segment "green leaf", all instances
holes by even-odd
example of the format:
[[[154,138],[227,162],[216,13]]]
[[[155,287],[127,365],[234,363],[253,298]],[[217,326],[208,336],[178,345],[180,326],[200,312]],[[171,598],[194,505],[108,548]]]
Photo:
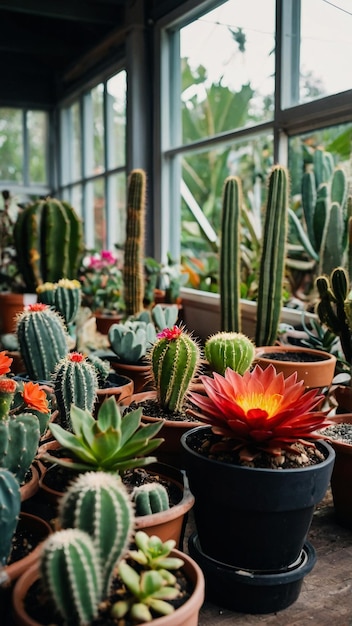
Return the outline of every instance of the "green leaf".
[[[97,421],[101,430],[103,431],[108,429],[110,426],[116,430],[120,429],[121,425],[121,415],[117,404],[115,399],[112,395],[111,397],[105,400],[99,410],[98,415]]]

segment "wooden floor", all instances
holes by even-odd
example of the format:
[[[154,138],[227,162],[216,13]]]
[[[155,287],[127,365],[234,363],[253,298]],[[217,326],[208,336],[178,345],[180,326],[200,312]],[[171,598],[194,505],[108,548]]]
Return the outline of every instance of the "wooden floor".
[[[230,611],[206,602],[201,609],[198,626],[221,626],[237,624],[243,626],[261,625],[286,626],[352,626],[352,531],[343,528],[335,522],[332,500],[330,490],[315,512],[308,538],[316,550],[317,561],[312,571],[304,578],[301,592],[297,601],[288,608],[275,614],[259,615],[252,615],[237,613]],[[187,551],[187,539],[194,529],[193,517],[190,515],[187,526],[183,550]]]

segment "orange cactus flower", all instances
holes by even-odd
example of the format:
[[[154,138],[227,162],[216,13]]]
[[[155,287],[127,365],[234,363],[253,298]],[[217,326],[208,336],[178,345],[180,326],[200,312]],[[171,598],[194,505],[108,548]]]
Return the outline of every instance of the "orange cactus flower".
[[[50,308],[49,305],[42,303],[37,302],[32,304],[31,304],[26,307],[25,308],[26,311],[35,312],[41,312],[45,310]]]
[[[26,382],[23,386],[22,396],[25,403],[31,408],[35,410],[39,411],[43,413],[49,413],[50,411],[48,404],[47,398],[46,394],[44,390],[40,388],[39,384],[31,382]]]
[[[13,360],[12,358],[7,356],[5,351],[1,351],[3,352],[0,352],[0,376],[1,376],[10,372],[10,368]]]
[[[16,383],[13,379],[9,378],[2,378],[4,379],[0,379],[0,394],[14,394],[17,388],[17,384]]]
[[[211,425],[213,433],[227,440],[227,449],[239,449],[241,458],[248,460],[255,458],[260,450],[278,457],[285,448],[292,452],[298,452],[294,445],[298,443],[313,445],[307,440],[322,439],[322,434],[317,432],[330,424],[325,412],[312,410],[325,398],[316,390],[305,391],[303,382],[297,382],[297,374],[295,373],[285,379],[282,373],[278,374],[272,364],[264,370],[257,364],[252,371],[248,371],[242,376],[228,367],[224,376],[214,373],[214,377],[200,376],[207,396],[191,392],[190,401],[201,410],[197,415],[199,419]]]

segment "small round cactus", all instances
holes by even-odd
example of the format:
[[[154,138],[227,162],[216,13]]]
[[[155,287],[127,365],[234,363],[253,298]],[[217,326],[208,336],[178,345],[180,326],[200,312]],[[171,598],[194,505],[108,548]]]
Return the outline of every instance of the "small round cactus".
[[[139,516],[149,515],[163,511],[168,510],[170,506],[168,493],[166,488],[159,483],[155,482],[135,487],[131,496],[136,508],[136,515]]]
[[[98,387],[98,380],[95,368],[92,363],[88,361],[84,355],[78,352],[71,352],[57,363],[53,377],[57,402],[60,413],[60,421],[63,426],[69,430],[72,430],[70,417],[71,405],[73,404],[84,410],[92,412],[96,398],[96,394]]]
[[[233,332],[220,332],[208,338],[205,344],[205,356],[209,364],[213,370],[222,375],[225,373],[227,366],[242,375],[249,369],[255,357],[255,345],[247,336],[241,333]]]

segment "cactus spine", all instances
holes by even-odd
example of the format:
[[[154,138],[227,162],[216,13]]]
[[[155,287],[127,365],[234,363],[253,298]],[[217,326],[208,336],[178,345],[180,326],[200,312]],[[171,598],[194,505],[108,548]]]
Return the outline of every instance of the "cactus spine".
[[[36,304],[30,305],[18,316],[16,329],[20,350],[29,378],[34,381],[41,380],[49,380],[55,369],[56,363],[68,353],[68,335],[62,317],[55,311],[51,310],[49,306],[37,302]]]
[[[222,375],[224,374],[227,366],[242,375],[250,368],[255,356],[255,347],[251,340],[242,333],[230,332],[220,332],[208,338],[205,343],[205,356],[213,370]]]
[[[114,568],[127,551],[132,535],[134,524],[134,512],[128,493],[118,475],[104,472],[89,472],[81,475],[72,483],[61,500],[59,508],[59,521],[63,528],[75,527],[88,533],[92,538],[100,559],[102,570],[102,592],[103,596],[108,594]]]
[[[123,276],[124,284],[124,297],[127,315],[135,315],[143,309],[144,287],[144,240],[145,218],[146,190],[146,175],[144,171],[140,169],[136,169],[131,172],[128,184],[126,235]]]
[[[19,214],[14,227],[14,241],[18,259],[18,265],[27,287],[30,292],[35,292],[37,286],[45,282],[56,282],[62,278],[75,278],[78,272],[83,250],[83,231],[82,222],[74,210],[68,203],[52,198],[37,201],[26,208]]]
[[[263,247],[261,259],[258,292],[256,333],[255,342],[257,346],[272,345],[276,339],[281,314],[283,281],[284,276],[287,227],[289,184],[288,173],[285,167],[278,165],[273,167],[269,177],[269,185],[263,236]]]
[[[98,385],[98,379],[94,365],[87,360],[83,354],[76,352],[72,352],[67,354],[57,363],[53,377],[55,386],[55,392],[60,415],[60,422],[62,427],[68,430],[72,430],[70,417],[71,405],[73,404],[78,407],[91,413],[94,407]]]
[[[240,232],[241,226],[240,222],[242,201],[242,186],[241,181],[238,177],[230,176],[225,181],[224,186],[222,208],[221,235],[220,260],[220,276],[219,274],[220,288],[221,328],[225,331],[240,331],[241,327],[240,310]]]
[[[168,493],[165,487],[159,483],[155,482],[135,487],[132,493],[131,498],[135,505],[137,517],[157,513],[169,509],[170,506]]]
[[[157,393],[157,399],[160,405],[165,409],[171,412],[177,412],[181,410],[187,393],[198,369],[200,360],[200,350],[198,344],[189,334],[179,327],[175,326],[171,329],[166,329],[159,334],[159,338],[152,347],[150,353],[150,357],[154,382]]]
[[[11,550],[12,538],[16,528],[21,505],[21,498],[19,485],[12,472],[6,469],[0,469],[0,567],[5,565]]]
[[[102,584],[100,560],[92,539],[88,534],[78,529],[71,528],[56,532],[47,539],[43,546],[40,563],[41,577],[50,596],[67,624],[74,626],[81,624],[88,624],[97,616],[99,603],[101,599]]]

